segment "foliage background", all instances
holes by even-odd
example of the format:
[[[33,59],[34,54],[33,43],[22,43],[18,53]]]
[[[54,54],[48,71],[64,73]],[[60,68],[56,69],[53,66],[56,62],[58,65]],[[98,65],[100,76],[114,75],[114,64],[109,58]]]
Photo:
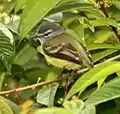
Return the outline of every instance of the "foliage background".
[[[0,0],[0,67],[0,108],[0,112],[4,114],[19,114],[17,113],[26,114],[48,114],[52,113],[59,114],[65,114],[69,113],[74,114],[108,114],[116,114],[120,113],[120,106],[119,108],[120,100],[119,101],[120,93],[120,78],[119,80],[120,72],[120,30],[120,0],[43,0]],[[67,75],[67,79],[56,80],[56,78],[60,73],[62,69],[56,68],[53,66],[48,65],[44,57],[37,50],[29,36],[34,34],[36,30],[39,25],[44,19],[56,22],[61,24],[65,28],[67,32],[74,36],[79,41],[83,43],[90,52],[92,57],[93,62],[96,67],[86,72],[85,68],[80,70],[77,75],[73,75],[71,79]],[[50,81],[54,79],[54,83]]]

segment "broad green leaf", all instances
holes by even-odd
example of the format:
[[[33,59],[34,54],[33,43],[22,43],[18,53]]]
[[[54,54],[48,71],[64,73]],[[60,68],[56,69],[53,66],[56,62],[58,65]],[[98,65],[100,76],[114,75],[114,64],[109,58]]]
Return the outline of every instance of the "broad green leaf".
[[[16,4],[16,0],[11,0],[13,1],[9,1],[5,6],[3,10],[3,12],[7,13],[9,16],[9,14],[14,8]]]
[[[13,22],[11,22],[6,25],[8,29],[9,28],[13,33],[15,33],[19,35],[18,31],[20,20],[19,19]]]
[[[86,40],[88,44],[95,43],[102,43],[107,42],[113,44],[119,43],[118,42],[116,36],[112,30],[111,31],[110,27],[103,27],[100,29],[98,29],[94,32],[96,33],[90,33],[90,34]],[[88,34],[87,32],[86,34]]]
[[[4,24],[0,22],[0,31],[4,33],[4,35],[8,37],[10,41],[10,42],[12,45],[14,41],[12,33],[10,32],[6,26],[5,24],[4,26]]]
[[[53,85],[44,87],[41,89],[39,91],[37,95],[37,102],[48,106],[53,106],[54,104],[54,100],[56,91],[58,87],[58,84]]]
[[[17,106],[17,104],[16,104],[10,100],[9,99],[5,99],[7,103],[10,107],[14,113],[14,114],[18,114],[20,112],[20,108],[21,107]]]
[[[103,13],[93,6],[93,5],[85,3],[76,3],[70,4],[72,3],[68,4],[64,4],[57,7],[52,10],[51,10],[49,14],[51,14],[61,12],[66,12],[74,10],[82,11],[92,13],[98,16],[99,17],[104,17]]]
[[[49,70],[49,71],[46,77],[45,76],[45,80],[52,80],[56,79],[56,77],[60,75],[61,71],[61,69],[56,67],[51,67]]]
[[[80,0],[62,0],[59,4],[59,5],[67,3],[78,2],[82,1]]]
[[[11,43],[10,38],[8,38],[1,30],[0,33],[0,59],[7,69],[9,69],[10,65],[10,60],[12,60],[14,53],[14,45]]]
[[[22,8],[23,4],[24,6],[27,1],[28,0],[26,0],[17,0],[17,3],[15,7],[15,12],[14,10],[15,13],[19,11],[20,9],[21,8]]]
[[[107,18],[105,19],[99,19],[91,21],[91,24],[94,26],[109,26],[110,25],[115,27],[119,27],[117,22],[112,19]]]
[[[23,65],[33,58],[35,57],[36,53],[37,53],[35,49],[28,44],[26,44],[16,55],[15,59],[14,60],[14,64],[17,64],[22,66]]]
[[[112,30],[110,28],[104,27],[104,28],[99,30],[94,34],[96,37],[93,42],[96,43],[102,43],[108,40],[111,41],[111,43],[113,43],[117,42],[116,36]],[[110,39],[111,40],[109,40],[109,39]]]
[[[98,43],[103,43],[110,38],[112,39],[112,41],[110,40],[109,39],[109,43],[116,43],[114,42],[113,42],[113,38],[115,38],[115,35],[111,29],[107,27],[105,27],[103,28],[99,30],[99,29],[94,32],[95,33],[88,31],[86,28],[85,31],[86,40],[87,44]]]
[[[32,66],[31,69],[27,69],[25,72],[25,77],[27,80],[28,81],[32,83],[36,83],[39,77],[40,79],[41,77],[41,81],[45,81],[48,73],[49,73],[49,70],[43,68],[39,68],[42,66],[43,65],[39,63],[37,66],[38,67],[37,69],[36,66]],[[30,63],[31,62],[28,63],[29,65]],[[30,66],[31,66],[32,65],[30,65]]]
[[[116,8],[120,9],[120,1],[118,0],[114,1],[113,4],[114,4]]]
[[[55,5],[61,1],[62,0],[54,0],[50,1],[46,0],[42,1],[44,0],[33,0],[29,1],[25,4],[27,4],[23,12],[21,20],[20,28],[20,32],[22,39],[26,36],[29,31],[41,20],[42,20],[42,19]]]
[[[84,107],[84,102],[80,100],[75,100],[71,101],[65,101],[63,105],[66,109],[72,112],[74,113],[72,114],[80,114],[82,110]]]
[[[82,24],[77,25],[79,26],[75,26],[77,27],[72,30],[75,32],[79,39],[79,41],[83,40],[84,42],[84,29],[82,25]]]
[[[81,114],[96,114],[96,110],[94,106],[86,106],[82,112]]]
[[[73,114],[73,113],[63,108],[42,108],[44,109],[39,109],[32,112],[29,114]]]
[[[70,34],[80,42],[83,44],[85,44],[84,38],[79,37],[78,34],[73,30],[69,29],[66,31]],[[81,34],[81,36],[82,36],[82,35]]]
[[[70,97],[79,92],[80,95],[86,88],[100,79],[106,77],[111,74],[115,72],[116,72],[120,71],[120,62],[107,62],[105,63],[101,63],[97,66],[86,73],[79,78],[72,87],[68,93],[66,97],[66,99],[70,98]]]
[[[77,39],[78,41],[83,42],[84,42],[84,29],[81,23],[78,21],[76,23],[75,19],[73,22],[69,24],[69,28],[71,28],[66,31],[69,33]]]
[[[120,96],[120,90],[119,92],[120,88],[120,78],[115,78],[117,79],[114,79],[109,82],[103,86],[88,98],[86,102],[86,105],[97,105],[104,102],[117,98],[119,98]]]
[[[119,9],[115,7],[110,7],[108,11],[108,14],[110,18],[111,16],[113,20],[114,18],[118,23],[120,20],[120,12],[119,14],[120,10],[120,9]]]
[[[0,96],[0,110],[1,114],[14,114],[12,110],[6,101],[6,99],[4,97]]]
[[[119,50],[113,49],[108,49],[97,53],[96,51],[96,53],[92,55],[92,59],[95,63],[96,62],[105,57],[114,53],[118,51]]]
[[[0,90],[1,90],[3,83],[5,75],[6,75],[5,72],[1,72],[0,70]]]
[[[92,50],[101,49],[120,49],[120,43],[116,44],[112,44],[104,43],[91,43],[93,44],[89,44],[87,47],[88,50]]]

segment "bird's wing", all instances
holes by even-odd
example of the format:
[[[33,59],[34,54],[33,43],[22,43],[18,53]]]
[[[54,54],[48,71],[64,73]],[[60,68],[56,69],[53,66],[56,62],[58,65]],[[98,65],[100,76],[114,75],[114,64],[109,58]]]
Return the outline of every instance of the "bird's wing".
[[[51,46],[43,46],[43,49],[46,55],[47,54],[49,56],[57,58],[64,60],[65,60],[78,64],[82,64],[82,61],[80,55],[72,45],[71,43],[63,42],[62,43],[53,45]]]

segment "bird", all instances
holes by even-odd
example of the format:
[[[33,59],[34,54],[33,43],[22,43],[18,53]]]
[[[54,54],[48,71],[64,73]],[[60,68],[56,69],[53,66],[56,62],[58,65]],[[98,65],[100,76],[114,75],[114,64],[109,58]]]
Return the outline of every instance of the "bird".
[[[45,59],[46,59],[47,63],[59,68],[62,68],[68,70],[74,70],[83,68],[87,68],[91,69],[93,66],[93,62],[92,62],[90,54],[83,44],[80,42],[74,37],[70,34],[59,24],[54,22],[44,21],[43,21],[38,28],[35,35],[33,35],[33,39],[36,44],[38,45],[37,48],[38,52],[39,52],[44,55]]]

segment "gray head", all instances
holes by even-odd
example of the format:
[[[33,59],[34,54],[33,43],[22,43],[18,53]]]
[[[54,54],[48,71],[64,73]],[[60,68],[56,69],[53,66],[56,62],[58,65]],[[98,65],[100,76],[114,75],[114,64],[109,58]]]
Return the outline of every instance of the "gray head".
[[[33,37],[35,42],[40,43],[38,44],[45,43],[43,42],[49,39],[62,33],[63,31],[64,33],[64,30],[59,24],[51,22],[45,21],[44,22],[40,24],[39,28],[37,30],[37,34],[36,32],[35,38]]]

